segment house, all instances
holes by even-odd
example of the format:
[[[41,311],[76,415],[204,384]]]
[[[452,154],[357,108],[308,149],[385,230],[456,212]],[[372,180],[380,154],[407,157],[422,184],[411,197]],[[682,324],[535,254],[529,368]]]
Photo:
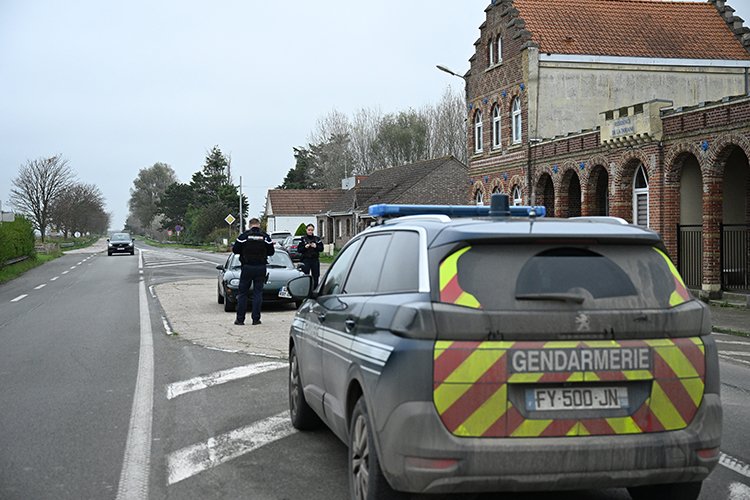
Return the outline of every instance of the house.
[[[467,200],[466,187],[469,181],[466,165],[452,156],[439,158],[378,170],[366,177],[359,177],[356,182],[348,184],[352,187],[342,192],[339,196],[317,215],[319,234],[326,244],[332,244],[337,248],[343,246],[351,237],[365,229],[374,219],[368,215],[369,205],[385,203],[414,204],[465,204]]]
[[[286,189],[273,189],[268,191],[264,213],[266,224],[267,232],[288,231],[293,235],[300,224],[315,223],[316,215],[341,195],[341,190],[308,190]]]
[[[659,231],[688,285],[708,297],[720,296],[723,290],[750,290],[748,266],[750,251],[750,95],[750,32],[724,0],[685,2],[614,0],[495,0],[489,6],[465,77],[469,126],[469,195],[479,203],[493,192],[508,193],[516,203],[542,203],[553,216],[612,215]]]

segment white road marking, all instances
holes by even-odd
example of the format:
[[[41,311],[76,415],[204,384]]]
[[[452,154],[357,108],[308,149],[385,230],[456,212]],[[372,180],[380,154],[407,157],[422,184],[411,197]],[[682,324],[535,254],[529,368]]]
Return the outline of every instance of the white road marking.
[[[233,381],[286,367],[287,363],[275,362],[262,362],[228,369],[197,377],[191,379],[170,384],[167,387],[167,399],[172,399],[180,395]]]
[[[734,482],[730,484],[729,491],[730,495],[728,500],[750,500],[750,487],[738,482]]]
[[[719,358],[733,361],[734,362],[750,365],[750,361],[739,359],[721,354],[719,354]]]
[[[78,262],[77,265],[80,265],[84,262],[82,261],[80,262]]]
[[[151,294],[152,298],[156,299],[156,297],[155,290],[153,285],[152,285],[150,286],[149,287],[149,293]]]
[[[34,287],[34,290],[38,290],[43,288],[47,285],[45,284],[41,284],[36,287]]]
[[[750,465],[738,459],[728,455],[722,452],[720,455],[719,464],[745,477],[750,478]]]
[[[71,266],[70,269],[72,270],[76,268],[78,266]]]
[[[60,276],[56,276],[52,278],[51,277],[50,281],[55,281],[60,278],[58,277]]]
[[[23,299],[29,295],[27,294],[23,294],[9,301],[12,302],[17,302]]]
[[[750,356],[750,351],[721,351],[721,355],[722,354],[726,356],[743,356],[745,357]]]
[[[139,362],[129,428],[116,500],[145,500],[149,498],[149,483],[151,448],[153,403],[154,369],[153,337],[151,327],[145,284],[141,278],[139,286],[140,339]]]
[[[164,316],[161,316],[162,322],[165,329],[166,334],[169,336],[173,335],[174,332],[172,330],[167,320]]]
[[[70,272],[67,270],[65,271],[64,271],[60,274],[64,274],[62,275],[67,274]]]
[[[721,340],[717,340],[714,342],[721,344],[740,345],[746,345],[750,346],[750,341],[746,342],[738,341],[729,341]]]
[[[284,412],[255,423],[209,439],[204,443],[199,443],[174,452],[167,456],[168,485],[176,483],[260,448],[260,447],[284,438],[297,432],[291,425],[288,412]]]

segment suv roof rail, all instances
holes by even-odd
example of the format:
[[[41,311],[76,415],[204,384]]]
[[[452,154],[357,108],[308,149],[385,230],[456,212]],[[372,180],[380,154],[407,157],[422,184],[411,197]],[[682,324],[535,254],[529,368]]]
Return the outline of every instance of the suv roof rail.
[[[507,195],[496,193],[492,195],[490,206],[478,205],[422,205],[388,204],[371,205],[368,211],[369,215],[376,217],[391,217],[437,215],[460,217],[487,216],[506,217],[514,216],[519,217],[544,217],[546,213],[546,208],[542,206],[509,206]]]
[[[399,221],[420,220],[426,220],[446,223],[451,221],[451,219],[448,215],[440,214],[424,214],[420,215],[413,215],[403,216],[398,218]]]

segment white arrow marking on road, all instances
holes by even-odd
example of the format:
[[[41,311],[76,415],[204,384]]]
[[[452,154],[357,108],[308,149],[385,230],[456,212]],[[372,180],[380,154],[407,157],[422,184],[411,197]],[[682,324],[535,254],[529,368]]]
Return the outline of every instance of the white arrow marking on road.
[[[197,377],[184,381],[174,383],[167,385],[167,399],[172,399],[183,394],[203,389],[209,387],[252,376],[262,373],[279,369],[288,366],[286,363],[276,362],[263,362],[260,363],[232,368]]]
[[[279,414],[245,427],[233,430],[227,433],[211,438],[204,443],[200,443],[190,446],[169,454],[167,458],[168,478],[168,485],[176,483],[260,448],[265,445],[294,434],[296,430],[291,425],[288,412]]]
[[[735,482],[730,485],[729,492],[730,493],[729,500],[746,500],[750,499],[750,487],[738,482]]]
[[[728,455],[724,453],[720,453],[720,458],[719,463],[723,466],[735,472],[748,478],[750,478],[750,465],[749,465],[738,459]]]
[[[23,299],[29,295],[27,294],[23,294],[11,300],[10,302],[17,302]]]
[[[38,286],[34,288],[34,290],[38,290],[45,287],[47,285],[45,284],[42,284],[38,285]]]

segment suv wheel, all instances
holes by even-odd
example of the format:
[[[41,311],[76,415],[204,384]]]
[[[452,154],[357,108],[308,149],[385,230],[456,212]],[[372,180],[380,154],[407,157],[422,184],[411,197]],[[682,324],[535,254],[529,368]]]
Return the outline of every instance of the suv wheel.
[[[395,491],[391,488],[382,472],[374,443],[372,428],[364,399],[364,397],[360,397],[356,404],[352,414],[349,435],[348,467],[349,473],[350,497],[355,500],[393,500],[407,498],[405,494]]]
[[[225,298],[223,302],[224,304],[224,311],[227,312],[234,312],[236,309],[236,304],[228,299]]]
[[[290,350],[289,361],[289,383],[288,388],[289,394],[290,416],[293,427],[300,430],[311,430],[317,428],[321,425],[321,421],[315,412],[307,403],[305,399],[300,376],[298,359],[296,355],[296,349],[293,345]]]
[[[218,304],[223,304],[225,303],[225,299],[223,295],[222,295],[219,287],[217,287],[217,300]]]
[[[697,500],[700,494],[702,482],[691,482],[689,483],[678,483],[654,485],[628,488],[628,492],[633,500],[662,500],[666,499]]]

